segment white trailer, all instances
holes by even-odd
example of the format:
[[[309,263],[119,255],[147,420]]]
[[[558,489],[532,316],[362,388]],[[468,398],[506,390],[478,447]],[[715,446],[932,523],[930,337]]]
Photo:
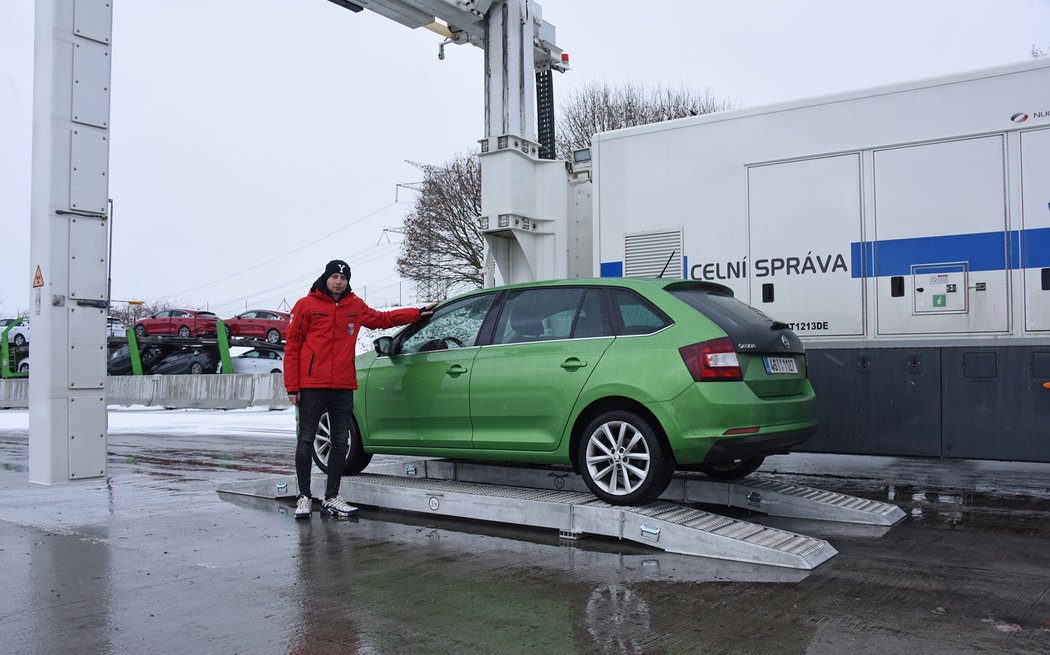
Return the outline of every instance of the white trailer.
[[[1050,328],[1050,61],[1037,60],[1009,67],[781,105],[701,116],[598,134],[592,144],[595,273],[604,276],[663,276],[715,281],[731,287],[740,298],[793,327],[810,349],[810,367],[822,408],[822,430],[809,447],[821,451],[1050,461]]]

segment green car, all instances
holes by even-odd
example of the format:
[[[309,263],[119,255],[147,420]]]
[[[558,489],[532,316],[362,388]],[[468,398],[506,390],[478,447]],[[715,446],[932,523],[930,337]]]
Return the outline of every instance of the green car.
[[[662,279],[606,278],[549,281],[478,290],[444,302],[427,322],[414,324],[375,342],[375,350],[356,359],[359,383],[345,474],[359,473],[376,453],[524,463],[572,465],[599,499],[618,505],[643,504],[662,494],[676,469],[698,470],[721,479],[741,478],[758,468],[766,455],[786,452],[816,432],[815,400],[802,343],[789,328],[734,298],[729,288],[711,283]],[[324,423],[314,444],[315,462],[326,471],[329,446]]]

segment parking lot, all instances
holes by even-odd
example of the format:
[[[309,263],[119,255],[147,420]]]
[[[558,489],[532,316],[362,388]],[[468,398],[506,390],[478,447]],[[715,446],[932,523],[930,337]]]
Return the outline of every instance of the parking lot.
[[[26,470],[28,436],[20,409],[0,413],[0,542],[5,574],[0,587],[0,617],[5,627],[5,653],[536,653],[1050,653],[1050,465],[794,454],[770,458],[758,475],[898,504],[909,516],[893,528],[858,527],[813,521],[767,519],[741,510],[733,515],[829,540],[840,553],[811,573],[674,555],[611,539],[559,540],[557,533],[365,508],[354,519],[294,521],[289,503],[216,492],[240,481],[291,475],[294,416],[289,412],[111,411],[108,479],[48,487],[29,485]]]

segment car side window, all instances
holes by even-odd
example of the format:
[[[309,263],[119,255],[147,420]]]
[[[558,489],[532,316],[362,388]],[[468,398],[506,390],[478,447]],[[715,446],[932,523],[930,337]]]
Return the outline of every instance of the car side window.
[[[513,291],[508,295],[496,326],[493,344],[506,344],[563,339],[568,339],[572,334],[573,324],[585,292],[583,288],[541,288]]]
[[[671,324],[670,319],[650,302],[632,290],[626,289],[612,289],[613,304],[616,309],[616,316],[619,321],[620,335],[633,335],[650,334],[660,330]]]
[[[605,336],[609,336],[613,333],[609,328],[609,324],[604,317],[604,306],[602,300],[603,291],[599,289],[588,289],[580,309],[571,338],[589,338]]]
[[[167,318],[170,316],[170,312],[166,311],[162,311],[154,315],[154,318]]]
[[[491,293],[464,299],[440,308],[434,314],[426,323],[403,339],[398,350],[399,354],[409,354],[474,346],[485,318],[496,296]]]
[[[243,319],[253,319],[257,317],[257,313],[255,312],[246,312],[238,316],[238,318]]]

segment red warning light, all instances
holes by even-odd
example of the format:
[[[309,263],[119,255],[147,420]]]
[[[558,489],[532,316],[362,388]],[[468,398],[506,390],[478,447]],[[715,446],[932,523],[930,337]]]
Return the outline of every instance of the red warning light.
[[[561,55],[561,61],[564,63],[568,63],[569,59],[569,57],[568,53],[563,52]]]

